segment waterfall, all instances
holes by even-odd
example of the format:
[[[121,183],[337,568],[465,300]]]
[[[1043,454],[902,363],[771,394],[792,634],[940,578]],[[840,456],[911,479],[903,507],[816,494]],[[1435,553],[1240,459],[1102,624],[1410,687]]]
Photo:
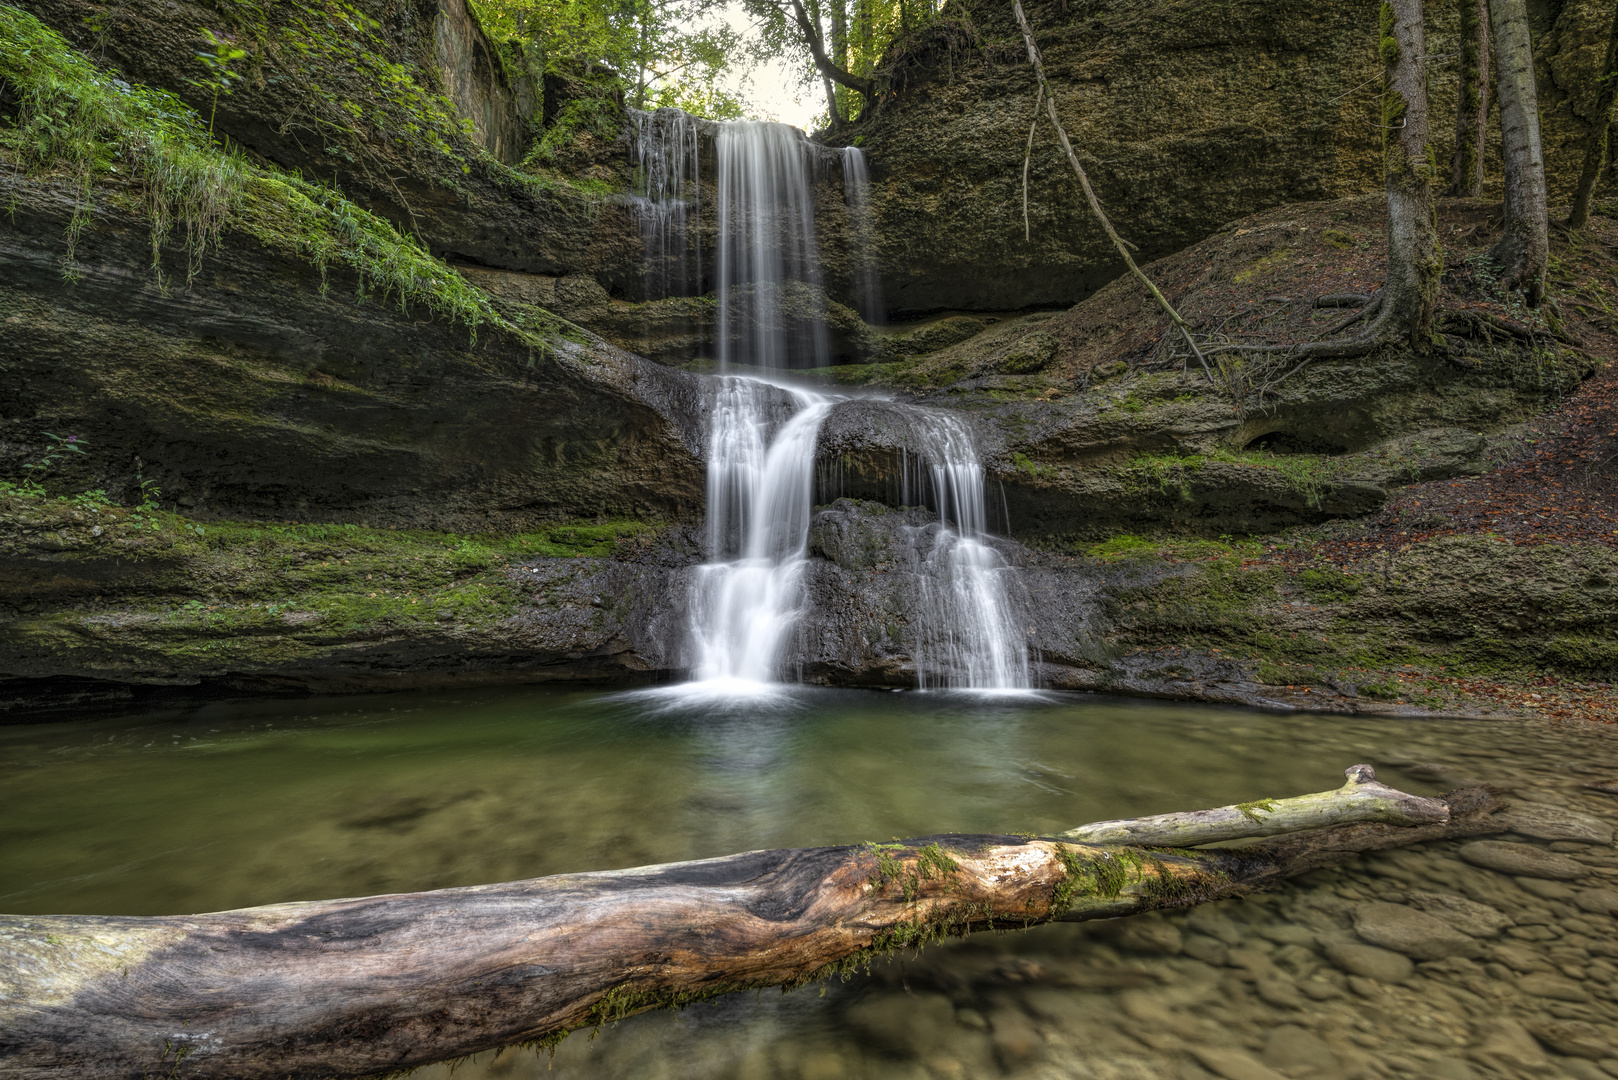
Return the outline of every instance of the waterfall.
[[[938,524],[913,531],[910,554],[919,583],[920,606],[912,622],[918,629],[914,654],[919,688],[948,686],[992,690],[1024,689],[1031,686],[1026,639],[1006,585],[1014,571],[989,541],[984,473],[968,429],[958,417],[929,410],[926,426],[918,425],[916,449],[922,459],[917,479],[925,490],[905,492],[901,500],[908,506],[914,501],[936,507]]]
[[[795,128],[772,122],[740,121],[720,125],[716,138],[718,169],[718,354],[722,371],[737,363],[772,371],[824,366],[830,362],[830,342],[825,320],[815,228],[813,169],[819,151]]]
[[[847,205],[852,256],[851,277],[856,308],[867,323],[877,325],[887,321],[876,263],[874,244],[875,234],[869,199],[869,179],[864,153],[859,148],[850,146],[842,151],[845,205]]]
[[[634,125],[638,191],[630,203],[640,232],[645,260],[643,276],[644,299],[649,300],[702,293],[702,255],[700,237],[701,173],[700,150],[701,122],[678,109],[665,108],[650,112],[629,110]]]
[[[692,673],[700,685],[749,690],[781,679],[788,645],[801,621],[808,532],[813,509],[815,452],[820,426],[832,404],[826,397],[758,378],[721,374],[712,413],[707,483],[708,561],[696,571],[691,598]],[[718,355],[722,374],[742,364],[772,375],[790,368],[825,365],[830,355],[819,284],[811,163],[813,149],[796,129],[764,122],[734,122],[718,127]]]
[[[724,692],[755,692],[789,674],[792,648],[804,616],[809,527],[814,510],[816,450],[822,423],[835,405],[833,397],[782,384],[785,372],[827,365],[831,356],[815,227],[815,182],[840,158],[849,223],[850,274],[859,310],[871,322],[882,316],[864,155],[856,148],[826,153],[787,125],[743,121],[712,126],[668,109],[635,114],[638,164],[644,190],[635,205],[647,251],[647,297],[700,293],[703,267],[695,228],[701,199],[700,136],[713,132],[717,165],[715,184],[718,379],[711,411],[707,491],[707,562],[696,569],[691,586],[688,664],[698,687]],[[913,419],[911,445],[920,464],[912,491],[907,468],[902,502],[934,506],[938,523],[913,531],[908,556],[919,585],[915,655],[920,687],[1021,688],[1030,684],[1026,643],[1005,585],[1012,570],[989,541],[983,471],[967,428],[955,415],[897,405]]]
[[[724,377],[714,407],[707,486],[709,562],[698,569],[693,592],[691,632],[695,650],[694,676],[699,680],[748,686],[776,681],[781,672],[784,650],[801,618],[803,573],[807,557],[807,539],[813,506],[815,449],[821,424],[832,403],[826,398],[800,390],[788,390],[794,412],[785,422],[771,423],[781,395],[775,387],[756,379]]]

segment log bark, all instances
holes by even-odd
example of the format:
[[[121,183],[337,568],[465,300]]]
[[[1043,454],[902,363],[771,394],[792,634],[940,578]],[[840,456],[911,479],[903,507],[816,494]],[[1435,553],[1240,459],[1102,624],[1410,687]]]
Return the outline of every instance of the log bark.
[[[1136,846],[1194,847],[1222,841],[1268,836],[1360,822],[1377,822],[1407,826],[1441,824],[1447,820],[1448,808],[1441,800],[1413,796],[1379,783],[1371,766],[1360,765],[1346,770],[1346,783],[1337,790],[1278,800],[1263,800],[1219,808],[1086,825],[1061,834],[1063,838],[1091,844],[1124,844]]]
[[[1522,292],[1531,307],[1542,301],[1548,252],[1548,209],[1531,38],[1526,13],[1526,0],[1489,0],[1492,33],[1495,46],[1496,90],[1501,124],[1505,190],[1505,220],[1502,236],[1491,251],[1492,259],[1501,266],[1503,284]]]
[[[855,969],[877,955],[980,929],[1014,929],[1048,921],[1106,918],[1221,899],[1366,851],[1428,840],[1503,831],[1491,818],[1503,805],[1487,788],[1453,792],[1425,811],[1427,824],[1355,823],[1227,849],[1148,849],[1018,835],[934,836],[886,844],[762,851],[699,861],[421,893],[278,905],[195,916],[0,916],[0,1076],[12,1080],[211,1078],[239,1080],[358,1076],[389,1072],[512,1044],[551,1046],[569,1031],[743,989],[797,986]]]
[[[1583,164],[1568,222],[1570,229],[1582,229],[1587,223],[1594,191],[1609,148],[1609,138],[1615,100],[1618,96],[1618,3],[1614,4],[1614,17],[1600,79],[1600,89],[1596,111],[1586,138]]]
[[[1461,59],[1458,82],[1456,141],[1452,158],[1449,195],[1479,197],[1482,193],[1483,164],[1490,96],[1490,53],[1488,0],[1458,0],[1460,19]]]

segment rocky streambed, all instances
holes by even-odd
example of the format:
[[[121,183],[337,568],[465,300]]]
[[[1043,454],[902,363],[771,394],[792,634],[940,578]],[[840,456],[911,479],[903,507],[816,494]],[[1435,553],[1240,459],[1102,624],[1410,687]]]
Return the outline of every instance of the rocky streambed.
[[[456,1075],[723,1078],[960,1080],[984,1076],[1202,1080],[1557,1077],[1604,1080],[1618,1068],[1618,853],[1611,840],[1618,821],[1618,747],[1609,734],[1537,723],[1363,725],[1359,731],[1322,734],[1312,718],[1283,735],[1276,722],[1229,718],[1214,725],[1257,763],[1272,753],[1318,754],[1322,744],[1367,746],[1385,780],[1422,791],[1487,780],[1508,794],[1508,833],[1362,857],[1245,899],[1111,922],[976,937],[892,960],[845,984],[832,982],[823,997],[763,995],[643,1017],[563,1043],[551,1061],[514,1052],[461,1065]],[[1167,769],[1209,744],[1184,712],[1171,728],[1136,713],[1135,737],[1148,740],[1178,732],[1188,743],[1159,751]],[[1089,774],[1033,749],[1022,760],[1027,779],[1058,790]],[[1272,741],[1266,753],[1246,741],[1261,731]],[[1221,754],[1209,748],[1208,770],[1222,768]]]

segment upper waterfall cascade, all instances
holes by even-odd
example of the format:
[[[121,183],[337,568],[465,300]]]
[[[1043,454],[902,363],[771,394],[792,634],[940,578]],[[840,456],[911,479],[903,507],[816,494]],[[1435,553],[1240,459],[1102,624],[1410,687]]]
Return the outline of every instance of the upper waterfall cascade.
[[[849,298],[868,321],[881,321],[881,294],[870,247],[874,234],[865,157],[856,147],[830,153],[785,124],[751,121],[711,124],[670,109],[636,115],[636,153],[645,191],[637,203],[646,250],[648,296],[700,291],[705,267],[713,274],[718,316],[713,349],[720,375],[711,408],[707,493],[707,562],[693,575],[687,664],[701,685],[756,688],[794,673],[799,633],[808,613],[805,583],[816,488],[815,458],[821,426],[839,398],[784,383],[791,369],[822,367],[831,362],[815,205],[817,189],[832,164],[840,165],[853,257]],[[918,584],[912,647],[918,686],[1012,689],[1030,686],[1028,650],[1006,582],[1014,571],[989,540],[984,474],[966,423],[949,413],[909,406],[924,417],[913,451],[922,465],[902,501],[936,509],[938,522],[911,534],[905,563]],[[703,136],[714,140],[714,255],[705,265],[702,240]]]

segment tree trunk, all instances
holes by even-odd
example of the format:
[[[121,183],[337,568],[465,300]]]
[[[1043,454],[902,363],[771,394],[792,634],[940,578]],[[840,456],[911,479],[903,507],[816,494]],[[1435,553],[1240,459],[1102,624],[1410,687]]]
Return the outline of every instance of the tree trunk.
[[[1501,122],[1505,188],[1505,219],[1503,233],[1490,255],[1501,266],[1504,285],[1522,291],[1530,306],[1537,306],[1543,297],[1544,277],[1548,255],[1548,212],[1531,38],[1527,21],[1525,0],[1489,0],[1492,33],[1495,50],[1496,90]]]
[[[828,104],[828,121],[831,130],[835,131],[840,129],[843,125],[843,119],[839,111],[835,87],[832,81],[828,76],[822,75],[823,87]]]
[[[1601,85],[1596,113],[1587,136],[1584,151],[1584,161],[1568,223],[1571,229],[1582,229],[1587,222],[1593,195],[1606,155],[1615,99],[1618,95],[1618,0],[1615,0],[1613,25],[1609,37],[1607,52],[1601,73]]]
[[[1382,104],[1385,182],[1388,202],[1388,269],[1383,291],[1381,315],[1389,338],[1406,337],[1416,349],[1425,351],[1431,346],[1433,320],[1442,265],[1438,249],[1430,173],[1423,17],[1421,0],[1391,0],[1380,9],[1381,53],[1384,64]]]
[[[206,915],[144,918],[89,916],[0,917],[0,1076],[12,1080],[145,1080],[150,1077],[247,1080],[355,1076],[395,1071],[510,1044],[553,1045],[569,1031],[729,992],[776,985],[794,987],[861,966],[877,955],[980,929],[1016,929],[1057,919],[1107,918],[1225,898],[1371,850],[1502,831],[1491,815],[1503,805],[1488,789],[1467,789],[1430,801],[1376,785],[1370,766],[1355,766],[1341,791],[1136,822],[1105,823],[1105,830],[1149,837],[1167,828],[1182,846],[1241,833],[1240,819],[1265,832],[1286,826],[1303,832],[1234,849],[1192,850],[1112,846],[1022,835],[936,836],[886,844],[756,852],[701,861],[421,893],[269,906]]]
[[[831,58],[836,65],[845,69],[849,69],[848,42],[848,33],[846,0],[829,0],[831,11],[831,23],[832,45]]]
[[[1450,195],[1478,197],[1482,192],[1483,164],[1490,96],[1490,48],[1487,0],[1459,0],[1461,55],[1458,88],[1456,143],[1452,158]]]
[[[812,59],[823,78],[857,91],[868,102],[873,94],[871,80],[858,78],[835,64],[826,53],[823,37],[818,27],[805,8],[802,0],[790,0],[794,18],[810,50]],[[834,100],[831,106],[833,117],[837,114]]]

